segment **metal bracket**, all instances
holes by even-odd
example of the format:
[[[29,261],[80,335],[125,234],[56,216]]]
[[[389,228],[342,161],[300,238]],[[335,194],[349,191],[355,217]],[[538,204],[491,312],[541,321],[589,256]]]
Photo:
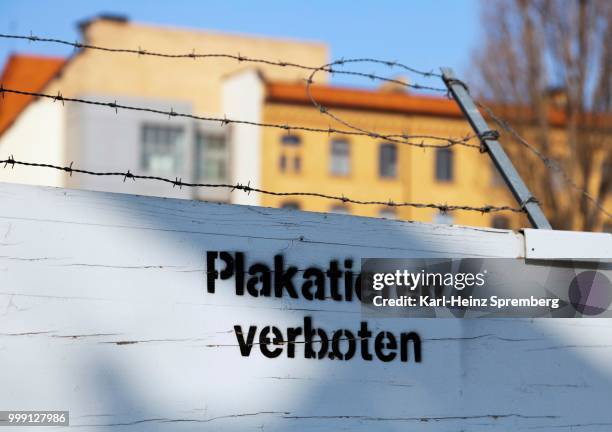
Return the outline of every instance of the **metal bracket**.
[[[468,120],[472,128],[479,138],[483,147],[489,154],[494,164],[513,194],[515,198],[527,214],[528,218],[533,226],[540,229],[553,229],[543,213],[537,201],[525,184],[497,139],[497,134],[493,133],[471,97],[465,84],[456,78],[452,68],[442,68],[442,78],[450,93],[457,103]]]

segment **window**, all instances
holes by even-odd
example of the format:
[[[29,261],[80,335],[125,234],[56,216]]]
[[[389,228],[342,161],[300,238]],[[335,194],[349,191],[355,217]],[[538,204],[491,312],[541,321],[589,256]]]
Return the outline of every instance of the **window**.
[[[350,212],[347,206],[339,204],[340,205],[334,205],[330,210],[331,213],[342,214],[350,214]]]
[[[279,164],[279,168],[280,172],[292,171],[296,173],[301,172],[302,164],[300,153],[301,138],[296,135],[283,135],[281,138],[281,142],[282,148],[280,149]]]
[[[436,149],[435,160],[435,171],[436,181],[449,182],[453,180],[453,153],[452,149],[448,148],[440,148]]]
[[[182,150],[184,133],[182,127],[170,126],[163,126],[148,124],[144,124],[141,130],[141,169],[161,175],[172,175],[178,173],[181,168]]]
[[[227,177],[228,156],[225,138],[223,135],[210,135],[198,133],[196,137],[195,175],[197,180],[214,181],[225,181]]]
[[[433,223],[437,224],[441,224],[452,225],[454,221],[454,220],[453,216],[447,213],[443,212],[440,212],[435,215],[433,219]]]
[[[283,135],[281,139],[281,143],[286,146],[299,146],[301,143],[301,139],[299,136],[295,135]]]
[[[492,218],[491,226],[494,228],[501,229],[510,229],[510,223],[509,218],[505,216],[497,215]]]
[[[350,172],[350,154],[349,143],[345,140],[331,140],[331,147],[330,172],[335,175],[344,176],[348,175]]]
[[[300,205],[298,202],[292,201],[287,201],[281,204],[281,208],[285,209],[298,210],[300,209]]]
[[[379,151],[379,173],[380,177],[391,178],[396,177],[397,173],[397,149],[395,145],[389,143],[385,143],[380,146]]]

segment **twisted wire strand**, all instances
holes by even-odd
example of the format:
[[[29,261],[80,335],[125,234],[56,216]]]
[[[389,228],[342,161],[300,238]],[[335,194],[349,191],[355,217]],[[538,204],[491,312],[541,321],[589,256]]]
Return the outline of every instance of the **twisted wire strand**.
[[[313,105],[318,109],[320,113],[326,116],[348,128],[353,132],[369,135],[373,138],[393,142],[403,143],[400,139],[403,135],[393,134],[384,134],[371,131],[357,126],[347,121],[335,114],[327,107],[318,102],[314,96],[312,90],[315,75],[320,72],[332,70],[336,71],[333,66],[349,63],[379,63],[380,60],[365,58],[359,59],[351,59],[347,60],[343,59],[337,60],[319,67],[312,71],[306,81],[306,90],[308,97]],[[473,134],[468,134],[461,140],[465,146],[475,148],[481,149],[480,145],[467,143],[468,141],[478,136]],[[429,135],[420,135],[418,136],[410,136],[413,138],[433,140],[440,140],[440,137]],[[435,147],[443,148],[450,147],[451,142],[449,140],[446,145],[439,145]],[[431,76],[441,77],[441,75],[430,72]],[[407,83],[397,80],[393,81],[406,85]],[[447,141],[448,137],[441,140]],[[420,142],[425,146],[424,141]],[[376,77],[371,79],[377,79]]]
[[[336,195],[313,192],[298,191],[294,192],[286,192],[272,191],[250,186],[250,182],[246,184],[237,183],[233,184],[221,183],[201,183],[185,182],[180,178],[171,179],[166,177],[151,175],[141,175],[133,173],[129,170],[125,172],[110,171],[104,172],[75,168],[73,162],[66,166],[44,163],[31,162],[16,160],[12,155],[8,158],[0,161],[4,168],[19,166],[24,166],[53,169],[65,172],[71,176],[75,173],[84,175],[116,177],[123,178],[123,182],[129,179],[133,181],[140,180],[146,180],[157,181],[171,184],[175,187],[195,187],[237,190],[249,193],[253,192],[273,196],[292,197],[303,196],[314,197],[359,205],[370,205],[383,206],[395,208],[400,207],[425,208],[436,209],[444,213],[459,210],[472,211],[482,213],[500,212],[504,211],[522,213],[525,209],[506,206],[493,206],[489,205],[479,206],[473,206],[410,202],[402,202],[352,199],[343,195]]]
[[[230,124],[239,124],[270,128],[281,129],[291,133],[291,131],[300,131],[351,136],[366,136],[377,139],[384,139],[404,145],[422,148],[445,148],[457,145],[472,148],[479,148],[478,145],[467,142],[471,137],[460,139],[441,137],[436,138],[447,143],[443,144],[437,144],[409,141],[416,139],[433,138],[419,135],[403,135],[404,139],[400,139],[395,136],[378,134],[371,132],[364,132],[338,129],[330,127],[326,129],[324,128],[291,125],[287,124],[268,123],[234,119],[223,117],[203,116],[178,112],[171,108],[169,111],[146,107],[121,104],[116,101],[112,102],[105,102],[89,99],[65,97],[59,92],[55,95],[38,92],[7,88],[0,84],[0,94],[8,93],[49,99],[54,101],[79,103],[83,104],[107,107],[113,109],[117,114],[119,109],[152,113],[164,115],[170,118],[175,117],[186,118],[203,121],[217,122],[224,126]]]
[[[113,48],[55,38],[46,38],[33,35],[0,34],[0,38],[24,40],[31,42],[38,42],[59,44],[69,46],[75,49],[84,49],[112,53],[121,53],[162,58],[177,59],[216,59],[223,58],[247,63],[262,64],[281,67],[289,67],[312,71],[319,69],[318,67],[299,64],[294,62],[289,62],[278,60],[272,60],[245,56],[240,54],[218,53],[196,53],[194,49],[187,53],[166,53],[146,50],[140,47],[136,49],[126,48]],[[356,76],[390,82],[403,85],[415,89],[446,93],[444,88],[415,84],[408,84],[396,79],[384,77],[371,73],[327,69],[326,72],[352,76]],[[371,58],[341,60],[345,63],[360,62],[366,61],[377,64],[400,68],[427,78],[434,77],[441,77],[441,75],[430,71],[423,71],[398,62]]]

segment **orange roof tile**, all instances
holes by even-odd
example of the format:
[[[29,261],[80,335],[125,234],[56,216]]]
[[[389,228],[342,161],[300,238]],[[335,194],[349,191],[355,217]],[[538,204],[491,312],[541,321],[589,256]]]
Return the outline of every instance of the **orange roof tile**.
[[[367,90],[325,85],[312,85],[311,90],[312,97],[324,107],[386,112],[421,115],[464,118],[456,102],[445,97],[392,92],[381,90]],[[266,101],[273,103],[284,103],[306,105],[312,105],[304,84],[300,83],[274,82],[266,82]],[[583,124],[593,126],[608,128],[612,125],[612,115],[601,113],[588,113],[579,120]],[[531,109],[515,106],[506,106],[493,104],[493,110],[511,118],[533,116]],[[549,122],[555,126],[564,126],[567,120],[565,112],[552,109],[549,113]]]
[[[368,90],[322,85],[312,85],[311,91],[313,98],[322,105],[329,107],[403,113],[460,117],[462,113],[455,102],[441,97],[375,90]],[[300,83],[267,82],[266,87],[267,101],[272,102],[279,102],[301,104],[312,104],[306,90],[306,86]]]
[[[64,58],[29,55],[17,54],[12,54],[7,62],[0,78],[0,82],[4,87],[36,92],[41,90],[59,71],[66,61]],[[29,103],[33,100],[33,96],[20,95],[5,93],[0,98],[0,134],[4,133],[12,124]]]

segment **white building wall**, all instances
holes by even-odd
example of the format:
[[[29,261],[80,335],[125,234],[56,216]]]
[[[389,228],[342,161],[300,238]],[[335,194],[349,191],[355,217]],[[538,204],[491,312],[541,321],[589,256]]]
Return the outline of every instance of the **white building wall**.
[[[162,175],[173,179],[178,178],[185,182],[197,182],[195,175],[195,142],[197,132],[219,135],[227,134],[228,128],[214,122],[200,121],[182,117],[169,118],[163,115],[138,111],[120,110],[116,113],[113,109],[98,106],[38,100],[27,106],[14,123],[0,138],[0,161],[13,156],[15,160],[66,166],[72,162],[74,168],[103,172],[130,172],[135,174],[156,176],[161,174],[145,170],[142,166],[142,128],[144,124],[180,127],[184,131],[180,154],[180,170],[170,175]],[[51,169],[15,165],[14,169],[0,169],[0,182],[11,182],[37,185],[66,187],[78,189],[225,202],[229,201],[230,189],[175,187],[169,183],[145,180],[124,180],[119,176],[90,176],[76,173],[70,176],[65,172]],[[164,111],[172,110],[187,114],[193,113],[190,102],[116,96],[84,94],[82,98],[107,102],[117,100],[127,105],[147,107]]]
[[[95,171],[110,172],[128,172],[143,175],[161,175],[158,173],[145,171],[141,165],[141,133],[144,124],[179,127],[183,129],[183,139],[181,153],[181,170],[170,176],[174,181],[175,176],[187,182],[192,180],[194,121],[189,119],[176,117],[169,119],[163,115],[138,111],[120,110],[116,112],[109,108],[78,104],[67,105],[67,156],[70,161],[74,161],[74,167]],[[67,187],[90,190],[189,199],[194,198],[194,189],[173,187],[172,184],[146,180],[125,180],[117,176],[104,177],[74,174],[68,181]],[[85,99],[107,102],[118,101],[127,105],[147,107],[164,111],[173,108],[176,112],[191,113],[191,104],[178,101],[164,101],[145,98],[130,98],[119,96],[103,96],[87,94],[81,96]]]
[[[65,108],[61,103],[48,100],[38,99],[29,104],[19,116],[11,127],[0,136],[0,159],[6,159],[12,155],[16,160],[59,165],[65,166],[66,162],[65,153]],[[0,181],[51,186],[66,186],[66,173],[51,169],[28,167],[15,165],[14,169],[0,169]]]
[[[257,188],[261,187],[261,171],[262,133],[260,127],[241,124],[232,124],[229,137],[230,157],[230,177],[233,183],[250,184],[251,187]],[[264,93],[264,85],[257,71],[251,69],[229,77],[224,84],[222,94],[223,110],[227,118],[253,122],[261,122]],[[239,192],[234,192],[231,197],[231,202],[237,204],[260,205],[260,195],[255,193],[248,194]]]

